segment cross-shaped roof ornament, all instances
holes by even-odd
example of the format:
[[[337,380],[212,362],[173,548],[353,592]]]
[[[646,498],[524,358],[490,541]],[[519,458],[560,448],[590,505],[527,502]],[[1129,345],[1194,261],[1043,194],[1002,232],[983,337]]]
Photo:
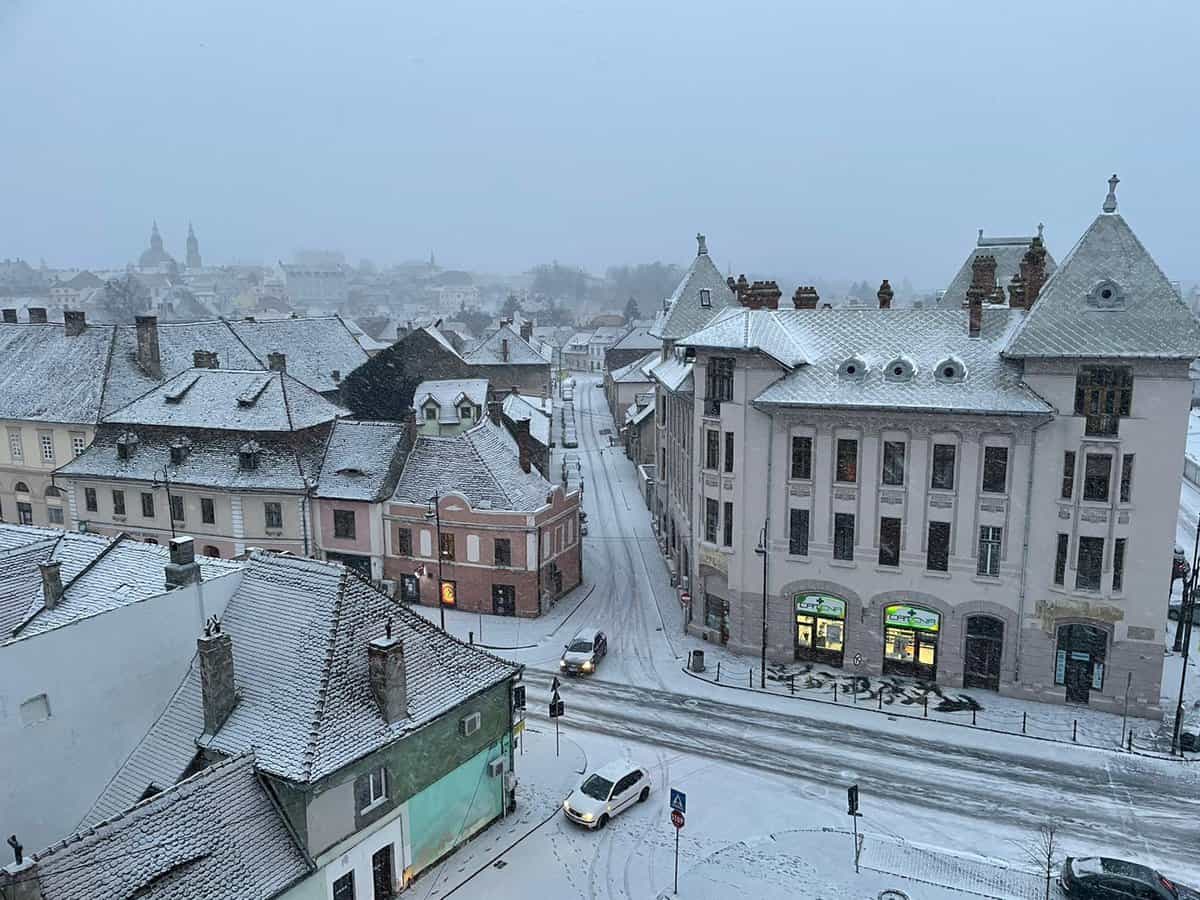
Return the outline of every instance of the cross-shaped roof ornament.
[[[1117,211],[1117,202],[1115,194],[1116,187],[1120,180],[1115,172],[1108,181],[1109,187],[1109,191],[1107,195],[1102,208],[1105,213],[1113,213]]]

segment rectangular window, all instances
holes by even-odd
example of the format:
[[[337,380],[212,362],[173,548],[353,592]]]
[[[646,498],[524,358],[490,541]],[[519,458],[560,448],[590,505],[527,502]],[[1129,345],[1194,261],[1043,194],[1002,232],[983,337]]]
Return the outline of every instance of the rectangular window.
[[[789,554],[797,556],[808,556],[809,531],[809,509],[789,509]]]
[[[992,526],[981,526],[980,531],[978,552],[977,575],[998,578],[1000,561],[1002,537],[1002,528]]]
[[[73,456],[78,458],[85,450],[87,445],[86,440],[86,435],[78,432],[71,432],[71,443]]]
[[[734,432],[725,432],[724,457],[724,471],[728,473],[732,473],[734,469]]]
[[[1132,479],[1134,460],[1134,454],[1125,454],[1122,458],[1121,466],[1120,487],[1120,492],[1119,496],[1120,502],[1125,503],[1131,502],[1131,497]]]
[[[1079,540],[1075,590],[1100,591],[1104,541],[1103,537],[1080,537]]]
[[[214,502],[212,498],[201,498],[201,503],[202,523],[207,524],[215,524],[215,513]]]
[[[9,428],[8,433],[10,456],[13,461],[19,461],[23,460],[23,450],[21,430],[18,428]]]
[[[96,512],[98,508],[97,494],[95,488],[85,487],[84,491],[85,501],[85,507],[88,512]]]
[[[274,501],[264,502],[264,509],[265,527],[269,529],[280,529],[283,527],[281,503]]]
[[[733,522],[734,506],[732,502],[726,501],[724,505],[723,532],[723,546],[728,547],[732,547],[733,541]]]
[[[17,507],[19,524],[24,525],[32,525],[33,521],[31,504],[24,502],[18,502]]]
[[[1113,457],[1109,454],[1085,454],[1084,494],[1083,500],[1108,502]]]
[[[153,518],[155,514],[153,494],[148,492],[141,492],[141,505],[143,518]]]
[[[719,513],[719,505],[717,500],[710,498],[705,498],[705,541],[715,544],[717,540],[718,523]]]
[[[1006,492],[1007,476],[1008,450],[1006,447],[988,446],[984,448],[982,492],[1001,494]]]
[[[932,473],[930,485],[932,489],[947,490],[952,490],[954,486],[956,455],[956,445],[942,444],[935,444],[933,448]]]
[[[334,534],[335,538],[353,540],[356,536],[356,523],[355,512],[352,510],[333,510],[333,516]]]
[[[854,560],[855,526],[855,514],[843,513],[836,513],[834,517],[834,560]]]
[[[494,564],[498,566],[512,566],[511,545],[510,539],[502,538],[497,538],[494,542]]]
[[[719,465],[719,446],[720,434],[717,430],[706,429],[706,443],[705,468],[711,470],[716,470]]]
[[[52,505],[47,507],[48,521],[52,524],[60,525],[64,524],[64,512],[62,507]]]
[[[1063,463],[1061,499],[1071,499],[1073,495],[1073,487],[1075,476],[1076,454],[1074,451],[1065,451]]]
[[[55,458],[54,447],[54,442],[52,433],[45,433],[39,433],[39,442],[41,450],[41,457],[44,462],[53,462]]]
[[[179,522],[184,522],[184,504],[183,497],[172,495],[169,502],[172,521]]]
[[[120,490],[113,490],[112,495],[113,511],[114,515],[124,516],[126,512],[124,491]]]
[[[858,443],[857,439],[837,439],[835,480],[839,482],[852,483],[857,482],[857,463]]]
[[[896,567],[900,565],[901,525],[901,518],[881,517],[880,522],[879,555],[879,565]]]
[[[1117,435],[1120,418],[1130,416],[1133,377],[1131,368],[1119,366],[1082,366],[1076,376],[1075,415],[1086,416],[1085,435]]]
[[[1057,536],[1057,544],[1054,568],[1054,584],[1059,586],[1064,585],[1069,541],[1069,535],[1060,532]]]
[[[455,535],[452,533],[442,533],[440,537],[439,547],[442,560],[454,561],[456,558]]]
[[[1121,592],[1123,589],[1123,580],[1124,562],[1126,547],[1126,538],[1116,538],[1114,544],[1113,575],[1112,588],[1113,592]]]
[[[382,766],[368,773],[368,787],[367,806],[371,807],[387,799],[387,787],[388,783],[386,767]]]
[[[733,358],[714,357],[709,360],[706,366],[706,398],[709,402],[708,407],[709,412],[719,411],[719,403],[732,400],[735,362]]]
[[[396,532],[396,553],[400,556],[412,556],[412,531],[408,528],[398,528]]]
[[[792,445],[791,478],[796,479],[811,479],[812,461],[812,438],[807,436],[792,436]]]
[[[950,540],[950,522],[930,522],[928,526],[927,564],[927,570],[946,572],[948,568]]]
[[[897,441],[883,441],[883,455],[882,484],[892,486],[902,486],[904,482],[906,443]]]
[[[334,880],[332,888],[332,896],[333,900],[355,900],[354,874],[353,869]]]

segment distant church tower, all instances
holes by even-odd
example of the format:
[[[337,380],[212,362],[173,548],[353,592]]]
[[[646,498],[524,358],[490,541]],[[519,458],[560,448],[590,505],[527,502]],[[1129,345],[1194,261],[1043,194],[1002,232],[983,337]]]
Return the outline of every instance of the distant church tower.
[[[153,224],[150,240],[150,247],[140,255],[139,266],[146,269],[174,265],[175,261],[164,249],[162,239],[155,220]]]
[[[200,269],[202,265],[198,241],[196,237],[191,223],[189,223],[189,227],[186,244],[186,264],[188,269]]]

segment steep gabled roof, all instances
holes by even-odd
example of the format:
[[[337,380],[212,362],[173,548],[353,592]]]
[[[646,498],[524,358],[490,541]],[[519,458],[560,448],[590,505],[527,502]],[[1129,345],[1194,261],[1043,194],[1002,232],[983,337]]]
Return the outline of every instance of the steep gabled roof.
[[[976,243],[947,288],[938,305],[944,308],[960,308],[966,301],[966,292],[973,280],[973,261],[977,256],[986,255],[996,258],[996,283],[1005,290],[1005,297],[1013,276],[1019,273],[1021,260],[1030,247],[1034,237],[985,237],[981,228]],[[1056,268],[1056,262],[1047,250],[1045,257],[1045,273],[1048,277]]]
[[[482,407],[487,403],[488,379],[444,379],[421,382],[414,391],[413,404],[414,409],[422,409],[431,399],[438,408],[438,422],[444,424],[455,424],[460,422],[460,418],[458,405],[464,398],[470,405]]]
[[[761,351],[786,368],[792,368],[805,362],[802,331],[795,328],[795,324],[807,322],[807,318],[794,319],[790,310],[753,310],[739,306],[721,311],[703,328],[677,341],[680,346],[719,350]]]
[[[487,335],[476,345],[462,355],[472,365],[546,365],[546,359],[516,332],[509,325],[502,325]],[[507,360],[504,356],[505,341],[507,341]]]
[[[326,393],[338,390],[341,379],[368,359],[368,354],[338,315],[253,321],[235,320],[229,322],[229,326],[237,336],[265,367],[270,353],[279,352],[285,354],[288,373],[315,391]],[[338,379],[333,376],[335,369],[339,374]]]
[[[658,359],[658,352],[651,352],[625,365],[610,373],[611,380],[618,383],[630,382],[635,383],[647,382],[651,380],[645,369]]]
[[[80,335],[68,336],[62,324],[7,324],[0,327],[0,418],[11,420],[95,424],[99,417],[112,339],[112,329],[107,327],[88,327]]]
[[[390,497],[401,472],[405,428],[401,423],[352,421],[343,419],[336,422],[330,434],[316,490],[317,497],[374,502]]]
[[[661,345],[661,340],[650,334],[650,326],[636,325],[629,328],[627,332],[611,345],[610,350],[641,350],[650,351],[659,349]]]
[[[1193,359],[1200,356],[1200,326],[1163,272],[1117,210],[1114,197],[1111,211],[1101,212],[1042,289],[1032,308],[1003,351],[1007,357],[1108,358],[1150,358]]]
[[[658,316],[650,334],[661,339],[674,340],[690,334],[700,329],[722,310],[738,306],[736,297],[709,256],[703,237],[698,235],[698,254],[667,302],[667,308]],[[707,307],[701,305],[701,290],[708,290],[711,305]]]

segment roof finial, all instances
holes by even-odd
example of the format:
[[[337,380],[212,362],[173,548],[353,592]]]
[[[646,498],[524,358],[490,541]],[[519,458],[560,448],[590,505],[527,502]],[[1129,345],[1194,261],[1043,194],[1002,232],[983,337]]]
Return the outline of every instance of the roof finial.
[[[1039,240],[1043,240],[1044,224],[1040,222],[1037,227],[1037,236]]]
[[[979,227],[978,232],[977,244],[982,244],[983,237],[984,233],[984,229]]]
[[[1120,180],[1115,172],[1108,181],[1109,187],[1109,191],[1107,195],[1102,208],[1105,213],[1113,213],[1117,211],[1117,202],[1115,194],[1116,187]]]
[[[708,254],[705,236],[701,233],[697,233],[696,238],[698,245],[698,256],[703,256]]]

